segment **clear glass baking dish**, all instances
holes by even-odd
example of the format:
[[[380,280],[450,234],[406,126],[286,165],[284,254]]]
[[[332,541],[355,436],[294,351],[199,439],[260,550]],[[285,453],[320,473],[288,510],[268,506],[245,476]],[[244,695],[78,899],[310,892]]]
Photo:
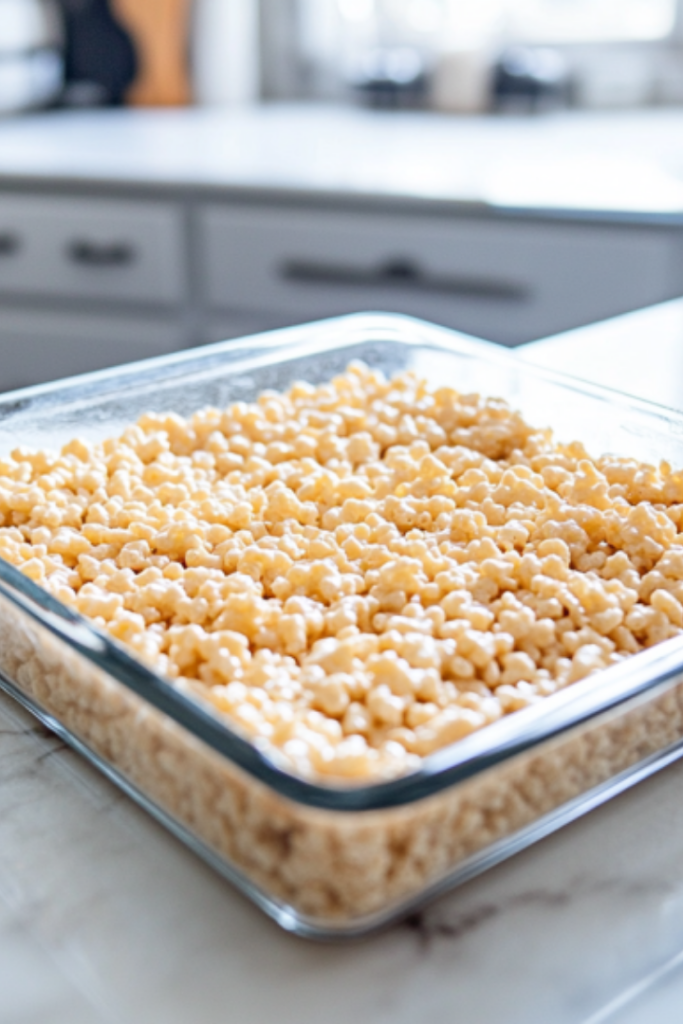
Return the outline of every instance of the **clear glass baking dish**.
[[[387,783],[350,787],[318,783],[289,774],[199,704],[174,689],[84,619],[62,605],[10,565],[0,560],[0,686],[96,765],[285,928],[306,937],[355,937],[384,925],[518,851],[683,755],[683,639],[671,640],[562,691],[426,758],[417,772]],[[19,445],[54,448],[78,435],[94,441],[116,433],[144,412],[170,410],[186,415],[201,407],[254,398],[264,388],[283,389],[295,380],[326,381],[357,358],[390,374],[410,367],[434,382],[506,398],[534,425],[552,427],[560,440],[582,440],[595,455],[610,452],[683,466],[683,415],[531,366],[498,347],[406,317],[370,314],[342,318],[217,345],[8,394],[0,399],[0,457]]]

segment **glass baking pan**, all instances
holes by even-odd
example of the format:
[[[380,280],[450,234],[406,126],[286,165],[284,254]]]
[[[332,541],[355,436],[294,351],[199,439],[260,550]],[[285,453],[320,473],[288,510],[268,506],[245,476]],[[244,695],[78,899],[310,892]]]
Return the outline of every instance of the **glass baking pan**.
[[[372,785],[331,785],[294,776],[189,696],[179,692],[82,617],[65,607],[10,565],[0,560],[0,686],[96,765],[286,929],[311,938],[356,937],[384,925],[518,851],[683,755],[683,638],[669,640],[497,722],[424,759],[419,770],[407,776]],[[403,316],[364,314],[288,329],[11,393],[0,398],[0,458],[19,445],[54,449],[77,435],[95,441],[116,433],[148,411],[194,412],[198,408],[254,399],[264,388],[283,389],[296,380],[324,383],[357,358],[389,374],[410,368],[434,382],[507,399],[535,426],[552,426],[559,441],[582,440],[594,455],[611,452],[655,463],[662,459],[683,467],[683,415],[531,366],[495,346]]]

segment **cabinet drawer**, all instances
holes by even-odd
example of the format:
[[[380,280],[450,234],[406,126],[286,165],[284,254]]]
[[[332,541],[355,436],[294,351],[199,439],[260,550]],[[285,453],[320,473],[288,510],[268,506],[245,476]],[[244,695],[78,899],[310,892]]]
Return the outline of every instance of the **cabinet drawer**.
[[[213,343],[232,339],[236,339],[281,328],[294,326],[300,322],[300,318],[294,312],[280,313],[271,310],[257,311],[248,311],[215,313],[199,325],[199,336],[203,344]]]
[[[68,314],[56,311],[40,312],[4,308],[0,314],[0,392],[164,354],[184,348],[187,343],[183,328],[175,316],[161,317],[100,316],[86,313]]]
[[[678,242],[673,235],[651,228],[529,223],[473,218],[327,212],[235,207],[215,204],[201,210],[200,236],[203,240],[206,299],[214,309],[276,309],[282,318],[293,313],[300,319],[378,308],[416,315],[512,345],[662,300],[675,294],[674,272]]]
[[[99,199],[48,198],[5,194],[0,197],[0,292],[164,304],[180,302],[184,296],[181,211],[169,203]]]

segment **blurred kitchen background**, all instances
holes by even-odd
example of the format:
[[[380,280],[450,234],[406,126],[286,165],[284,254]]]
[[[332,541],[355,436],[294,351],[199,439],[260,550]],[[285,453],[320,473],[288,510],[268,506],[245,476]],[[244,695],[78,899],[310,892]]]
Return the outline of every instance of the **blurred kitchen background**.
[[[360,310],[379,309],[412,314],[513,346],[683,294],[683,0],[0,0],[0,391],[279,326]]]

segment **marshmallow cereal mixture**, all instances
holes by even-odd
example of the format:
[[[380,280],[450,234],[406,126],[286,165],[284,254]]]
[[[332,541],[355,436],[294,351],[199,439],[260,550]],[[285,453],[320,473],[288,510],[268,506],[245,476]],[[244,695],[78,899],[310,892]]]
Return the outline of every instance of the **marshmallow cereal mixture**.
[[[120,436],[94,445],[75,439],[56,454],[19,448],[0,462],[0,555],[63,602],[83,614],[183,691],[194,695],[292,771],[310,777],[363,781],[392,777],[414,770],[424,756],[683,630],[683,473],[620,457],[591,458],[579,443],[558,444],[547,430],[534,429],[503,401],[432,386],[409,372],[390,380],[359,363],[322,387],[296,382],[286,394],[263,392],[256,402],[200,410],[186,420],[175,414],[146,414]]]

